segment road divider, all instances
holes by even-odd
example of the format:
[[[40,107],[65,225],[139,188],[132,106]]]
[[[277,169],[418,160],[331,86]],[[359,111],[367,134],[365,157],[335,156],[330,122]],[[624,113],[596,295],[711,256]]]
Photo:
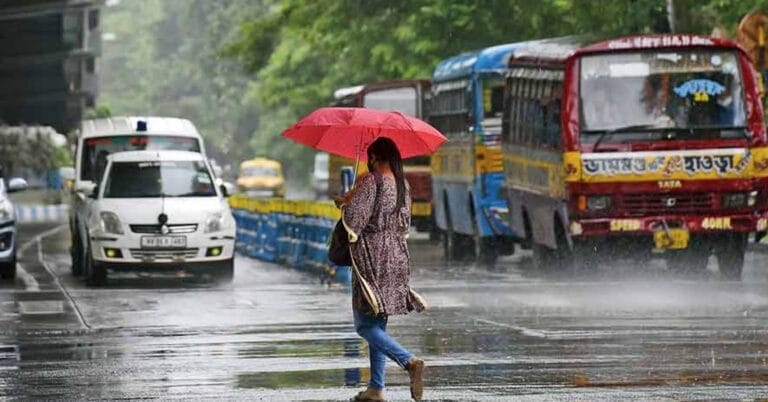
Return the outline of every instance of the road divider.
[[[69,205],[65,204],[57,204],[53,205],[16,205],[15,208],[16,221],[19,223],[46,223],[57,222],[62,223],[67,221],[68,217]]]
[[[279,263],[320,275],[323,279],[346,284],[351,282],[351,267],[337,266],[329,262],[327,254],[328,243],[334,226],[340,217],[340,211],[330,201],[314,201],[252,198],[242,195],[233,195],[229,200],[237,225],[236,250],[244,255],[266,261]]]

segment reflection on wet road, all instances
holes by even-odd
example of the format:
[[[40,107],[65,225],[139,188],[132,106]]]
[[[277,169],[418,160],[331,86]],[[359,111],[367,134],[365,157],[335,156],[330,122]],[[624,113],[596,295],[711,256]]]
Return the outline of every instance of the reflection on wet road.
[[[495,400],[516,396],[529,399],[704,398],[747,398],[768,394],[768,275],[765,268],[768,254],[750,253],[743,283],[722,283],[712,271],[694,278],[674,276],[664,270],[662,262],[640,267],[628,262],[600,268],[596,273],[568,278],[538,275],[529,269],[530,261],[525,252],[500,262],[493,270],[461,264],[446,266],[440,261],[438,248],[417,240],[412,247],[416,259],[413,284],[434,306],[428,313],[391,319],[392,332],[405,345],[428,362],[426,399]],[[220,286],[198,278],[121,276],[104,289],[90,289],[70,275],[66,231],[57,231],[37,243],[30,240],[50,227],[25,227],[23,241],[28,244],[20,261],[25,273],[14,283],[0,285],[0,396],[5,397],[67,398],[174,398],[296,400],[347,400],[368,378],[366,349],[352,329],[348,291],[339,286],[328,287],[311,275],[244,258],[237,260],[235,282]],[[388,369],[389,400],[408,399],[407,376],[391,364]]]

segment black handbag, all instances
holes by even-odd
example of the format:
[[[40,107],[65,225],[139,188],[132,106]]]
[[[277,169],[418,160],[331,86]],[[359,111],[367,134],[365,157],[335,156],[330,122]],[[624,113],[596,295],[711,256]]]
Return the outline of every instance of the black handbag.
[[[328,252],[328,257],[331,262],[338,266],[352,266],[352,261],[350,251],[349,236],[343,222],[343,216],[341,217],[335,226],[331,236]],[[376,183],[376,196],[374,206],[374,210],[371,216],[377,213],[379,205],[378,201],[382,180],[381,175],[377,172],[373,172]]]
[[[349,248],[349,242],[348,233],[343,224],[342,219],[339,219],[333,230],[328,251],[328,257],[331,262],[338,266],[352,266],[351,256]]]

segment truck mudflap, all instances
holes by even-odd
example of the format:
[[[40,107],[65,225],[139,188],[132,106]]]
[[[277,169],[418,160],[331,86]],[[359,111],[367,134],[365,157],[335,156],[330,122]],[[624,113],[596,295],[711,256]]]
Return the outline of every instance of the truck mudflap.
[[[514,236],[514,233],[508,223],[509,221],[509,209],[505,206],[488,206],[481,209],[485,218],[486,219],[494,234],[498,236]]]

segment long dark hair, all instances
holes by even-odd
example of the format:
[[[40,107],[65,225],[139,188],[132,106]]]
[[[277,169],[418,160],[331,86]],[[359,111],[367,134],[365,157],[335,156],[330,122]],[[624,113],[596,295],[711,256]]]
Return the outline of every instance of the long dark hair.
[[[396,144],[391,139],[384,137],[378,137],[367,149],[367,153],[369,162],[374,156],[377,162],[388,162],[393,173],[396,182],[397,196],[395,211],[399,211],[405,204],[406,185],[403,170],[403,165],[401,156]]]

